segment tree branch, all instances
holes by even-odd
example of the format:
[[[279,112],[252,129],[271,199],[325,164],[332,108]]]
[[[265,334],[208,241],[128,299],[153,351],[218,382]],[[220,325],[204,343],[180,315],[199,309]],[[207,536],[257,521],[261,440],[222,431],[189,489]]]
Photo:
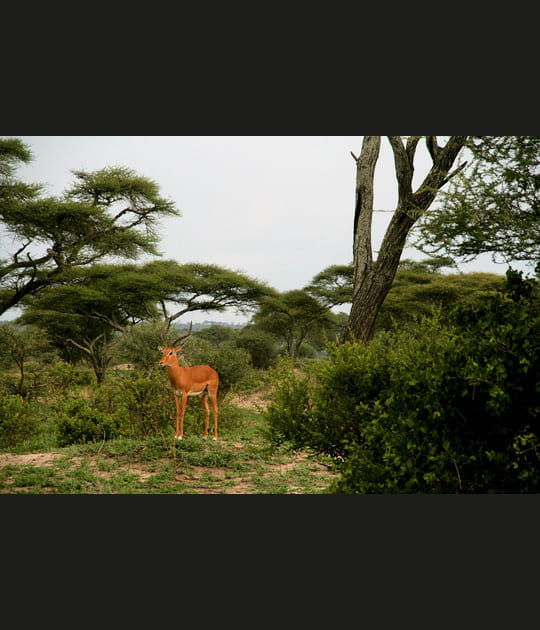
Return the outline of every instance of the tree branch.
[[[450,180],[465,168],[468,163],[468,161],[466,161],[462,163],[444,179],[442,184],[441,187],[443,186]]]
[[[105,315],[94,311],[95,312],[88,313],[88,316],[94,319],[98,320],[103,321],[113,328],[123,333],[125,332],[125,328]],[[83,314],[85,313],[80,313]]]
[[[412,169],[413,168],[414,158],[415,153],[417,145],[422,136],[411,136],[407,139],[406,148],[406,153],[410,163]]]
[[[431,156],[434,163],[437,159],[441,149],[438,145],[436,136],[426,136],[426,145]]]
[[[84,346],[83,346],[74,340],[70,338],[67,338],[66,340],[85,352],[91,355],[92,354],[90,349],[88,347]]]
[[[412,181],[414,170],[409,154],[414,152],[415,142],[408,143],[408,152],[404,146],[400,136],[388,136],[394,155],[395,168],[399,194],[398,207],[403,208],[410,198],[412,194]]]

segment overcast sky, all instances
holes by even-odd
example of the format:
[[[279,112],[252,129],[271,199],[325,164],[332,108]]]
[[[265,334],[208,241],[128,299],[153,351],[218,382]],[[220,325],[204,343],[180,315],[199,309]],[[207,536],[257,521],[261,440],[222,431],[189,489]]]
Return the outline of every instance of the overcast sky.
[[[47,184],[46,194],[59,195],[75,181],[71,170],[93,171],[109,166],[124,166],[157,182],[162,196],[172,200],[182,216],[161,221],[161,251],[163,258],[176,260],[180,263],[195,262],[211,263],[245,273],[281,291],[302,288],[320,271],[332,264],[346,264],[352,260],[352,238],[355,184],[355,164],[350,152],[360,155],[363,136],[17,136],[33,151],[34,162],[17,170],[17,176],[28,182]],[[383,139],[375,179],[375,210],[394,210],[397,200],[397,189],[392,154],[388,142]],[[507,265],[496,265],[486,256],[460,267],[461,271],[485,271],[504,274]],[[391,215],[387,212],[375,212],[373,229],[373,248],[378,249]],[[431,163],[423,144],[419,145],[415,161],[415,187],[421,182]],[[231,314],[193,314],[193,320],[247,321]],[[406,249],[402,258],[425,258],[414,249]]]

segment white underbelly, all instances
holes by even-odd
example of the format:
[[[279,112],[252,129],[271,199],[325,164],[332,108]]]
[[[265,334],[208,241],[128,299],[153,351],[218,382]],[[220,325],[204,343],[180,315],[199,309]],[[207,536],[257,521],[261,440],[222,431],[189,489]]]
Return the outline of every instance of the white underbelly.
[[[201,396],[205,391],[205,389],[202,390],[197,392],[190,392],[188,393],[188,397]],[[184,394],[180,391],[175,391],[175,395],[179,397],[180,397]]]

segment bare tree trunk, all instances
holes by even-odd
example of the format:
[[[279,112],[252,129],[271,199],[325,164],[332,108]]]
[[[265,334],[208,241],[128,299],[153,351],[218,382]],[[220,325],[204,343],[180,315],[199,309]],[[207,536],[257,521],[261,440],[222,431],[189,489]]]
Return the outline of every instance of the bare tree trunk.
[[[388,136],[393,151],[399,195],[397,207],[386,232],[376,261],[373,260],[371,237],[373,206],[373,184],[375,167],[379,154],[380,136],[364,136],[361,155],[356,159],[357,169],[353,248],[354,264],[354,285],[352,305],[345,340],[357,340],[367,345],[372,338],[378,313],[393,282],[408,234],[416,222],[429,207],[438,192],[466,163],[461,164],[459,168],[449,174],[451,168],[468,136],[451,136],[444,147],[438,147],[436,136],[426,136],[426,143],[434,164],[416,192],[411,189],[414,170],[414,156],[420,136],[409,136],[405,146],[400,136]]]
[[[110,350],[106,338],[105,333],[99,334],[99,336],[92,340],[84,339],[84,345],[81,344],[72,339],[67,340],[88,354],[90,362],[94,371],[98,385],[101,385],[104,381],[107,368],[111,360]]]

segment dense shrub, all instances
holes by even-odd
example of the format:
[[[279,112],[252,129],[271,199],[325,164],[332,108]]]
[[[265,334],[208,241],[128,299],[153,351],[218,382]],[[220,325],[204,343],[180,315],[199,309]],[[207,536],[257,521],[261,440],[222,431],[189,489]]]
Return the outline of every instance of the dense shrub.
[[[37,428],[38,421],[35,416],[31,413],[28,402],[18,395],[12,394],[0,394],[0,447],[5,448],[11,448],[19,444],[33,435]]]
[[[165,370],[157,368],[145,372],[129,371],[116,375],[100,387],[94,388],[88,401],[83,406],[68,407],[60,419],[64,441],[70,439],[89,441],[114,437],[126,437],[133,438],[153,436],[171,437],[174,433],[176,408],[174,397]],[[204,411],[198,399],[188,398],[185,420],[185,431],[191,434],[202,434],[204,427]],[[229,428],[241,422],[241,415],[225,396],[220,399],[219,414],[219,428]],[[65,416],[72,414],[76,411],[71,422],[66,420]],[[209,427],[213,426],[213,414],[211,410]],[[108,427],[103,426],[105,417],[109,419]]]
[[[57,421],[58,445],[63,446],[111,439],[120,435],[120,424],[116,416],[104,413],[81,398],[66,402],[62,411],[58,412]]]
[[[42,371],[42,379],[48,391],[52,390],[58,393],[66,392],[75,386],[88,386],[94,383],[95,379],[93,371],[89,368],[78,367],[64,361],[55,361],[50,365],[45,367]]]
[[[148,323],[144,322],[129,327],[126,332],[119,337],[115,350],[115,362],[123,362],[131,364],[142,370],[147,370],[156,366],[161,355],[156,346],[164,344],[159,334],[163,332],[163,323]]]
[[[122,435],[130,437],[136,437],[154,435],[167,430],[171,425],[170,416],[174,414],[175,405],[167,377],[162,369],[156,368],[142,373],[134,371],[120,374],[99,388],[95,389],[93,396],[93,405],[103,412],[109,415],[114,415],[119,419]]]
[[[240,330],[235,340],[235,344],[239,347],[247,350],[250,356],[250,362],[253,367],[259,369],[268,369],[276,363],[277,357],[277,345],[274,336],[251,325],[249,325]]]
[[[243,348],[237,347],[234,342],[226,341],[217,346],[202,338],[192,338],[185,348],[185,364],[192,366],[200,364],[207,364],[214,368],[218,373],[220,380],[218,396],[221,398],[244,380],[252,376],[253,369],[250,363],[250,353]]]
[[[310,447],[340,460],[341,476],[333,491],[348,493],[390,492],[455,493],[488,492],[536,492],[540,491],[539,362],[540,343],[537,286],[510,275],[506,293],[489,298],[480,306],[468,306],[455,311],[448,326],[443,326],[438,315],[422,319],[413,332],[398,332],[377,337],[368,348],[356,343],[329,347],[329,361],[317,361],[307,368],[307,377],[297,376],[291,370],[279,379],[275,397],[268,410],[273,441],[288,441],[296,448]]]

